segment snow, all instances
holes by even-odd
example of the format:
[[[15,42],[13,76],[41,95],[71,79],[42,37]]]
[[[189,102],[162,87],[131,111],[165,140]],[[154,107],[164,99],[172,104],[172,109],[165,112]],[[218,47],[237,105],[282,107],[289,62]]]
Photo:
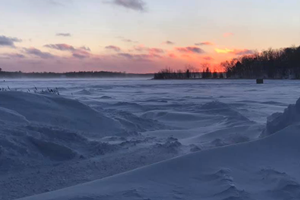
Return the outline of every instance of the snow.
[[[1,92],[0,97],[1,101],[0,106],[9,111],[5,113],[15,113],[15,116],[22,117],[23,119],[32,123],[54,126],[72,130],[83,131],[92,134],[96,137],[102,137],[108,135],[118,134],[122,132],[120,124],[111,119],[104,116],[85,105],[77,101],[67,99],[52,95],[40,95],[28,93],[12,92]]]
[[[30,199],[51,199],[55,200],[80,199],[204,199],[214,200],[225,199],[300,199],[299,175],[299,139],[298,134],[300,118],[300,100],[295,104],[299,96],[300,88],[297,81],[267,81],[261,86],[250,80],[225,80],[155,81],[144,79],[50,79],[46,80],[14,79],[0,82],[0,127],[0,199],[8,200],[21,198]],[[57,88],[60,95],[47,92],[52,88]]]
[[[295,105],[290,105],[285,109],[283,113],[275,113],[271,115],[268,119],[266,127],[263,133],[262,132],[262,136],[266,136],[272,134],[289,126],[295,124],[300,123],[300,100],[299,98]]]
[[[125,199],[214,199],[262,199],[266,200],[287,199],[300,199],[300,178],[299,169],[300,161],[298,158],[300,151],[299,141],[300,135],[298,134],[299,126],[293,126],[288,129],[282,131],[270,137],[258,141],[209,150],[188,155],[139,169],[92,182],[44,194],[22,199],[25,200],[40,200],[91,199],[89,200],[104,199],[110,200]]]

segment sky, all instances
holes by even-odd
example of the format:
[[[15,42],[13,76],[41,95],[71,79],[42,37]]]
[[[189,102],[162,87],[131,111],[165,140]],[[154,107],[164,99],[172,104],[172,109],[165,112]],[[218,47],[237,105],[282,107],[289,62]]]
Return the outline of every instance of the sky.
[[[220,63],[227,60],[271,48],[281,48],[300,45],[300,0],[163,0],[0,0],[0,68],[5,71],[43,72],[48,71],[56,72],[77,71],[115,71],[133,73],[151,73],[167,67],[177,70],[189,67],[199,71],[208,66],[214,71],[222,71]]]

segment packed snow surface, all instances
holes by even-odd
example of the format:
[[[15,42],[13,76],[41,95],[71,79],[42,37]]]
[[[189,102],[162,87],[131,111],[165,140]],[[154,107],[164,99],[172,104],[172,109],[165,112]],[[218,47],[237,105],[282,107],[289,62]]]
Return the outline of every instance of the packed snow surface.
[[[298,101],[300,89],[297,81],[267,81],[261,86],[250,80],[203,80],[181,81],[156,81],[144,79],[95,79],[19,80],[0,80],[0,199],[7,200],[22,198],[29,200],[42,199],[60,200],[133,199],[206,199],[210,200],[249,199],[300,199],[299,146],[300,138],[298,134],[300,126],[300,100]]]
[[[299,170],[300,162],[299,158],[300,148],[299,143],[300,139],[299,130],[300,126],[294,126],[280,132],[268,138],[250,143],[248,143],[209,150],[192,154],[132,171],[107,178],[61,190],[23,199],[24,200],[72,200],[76,199],[85,200],[96,200],[100,199],[111,200],[126,199],[130,200],[135,199],[149,199],[158,200],[163,199],[167,200],[180,199],[234,200],[238,199],[252,200],[256,199],[267,200],[300,199],[300,175]]]

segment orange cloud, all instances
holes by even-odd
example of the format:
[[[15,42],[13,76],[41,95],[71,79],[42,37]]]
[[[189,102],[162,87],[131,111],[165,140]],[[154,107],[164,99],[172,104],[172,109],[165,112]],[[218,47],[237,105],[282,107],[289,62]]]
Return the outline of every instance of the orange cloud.
[[[233,54],[241,56],[244,55],[249,55],[254,54],[254,51],[253,50],[245,49],[230,49],[226,48],[224,49],[220,49],[216,48],[215,51],[220,54]]]
[[[223,54],[233,53],[234,51],[235,50],[229,49],[228,48],[222,49],[217,48],[214,50],[218,53]]]

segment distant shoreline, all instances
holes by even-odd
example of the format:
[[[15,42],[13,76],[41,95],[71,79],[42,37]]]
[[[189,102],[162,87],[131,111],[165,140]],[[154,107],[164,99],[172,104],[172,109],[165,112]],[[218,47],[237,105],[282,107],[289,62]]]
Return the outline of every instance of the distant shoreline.
[[[63,73],[47,72],[31,72],[27,73],[21,72],[14,72],[0,71],[0,79],[27,79],[34,78],[38,79],[40,78],[49,79],[53,78],[57,79],[70,78],[70,79],[75,78],[88,78],[92,79],[105,78],[142,78],[144,77],[151,78],[155,75],[150,73],[148,74],[138,74],[132,73],[118,72],[98,71],[67,72]]]

